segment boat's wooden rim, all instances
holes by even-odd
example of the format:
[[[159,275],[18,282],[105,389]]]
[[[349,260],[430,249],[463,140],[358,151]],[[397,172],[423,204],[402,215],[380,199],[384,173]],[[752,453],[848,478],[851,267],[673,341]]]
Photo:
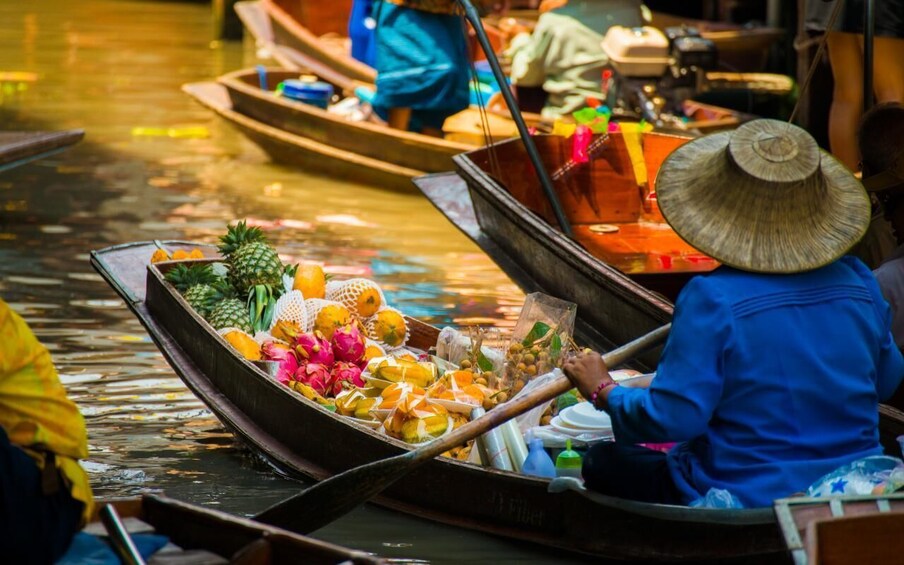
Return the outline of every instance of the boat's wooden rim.
[[[224,86],[215,82],[200,82],[184,84],[181,89],[202,104],[228,120],[268,137],[299,148],[303,150],[329,158],[342,160],[354,165],[376,170],[392,176],[408,178],[423,175],[424,172],[363,156],[359,154],[331,147],[304,137],[295,135],[253,119],[232,109]]]
[[[0,131],[0,171],[10,169],[60,152],[83,139],[85,133],[83,129],[75,129],[60,131]]]
[[[120,272],[129,265],[119,260],[118,255],[138,255],[149,258],[156,247],[153,242],[136,242],[111,247],[91,252],[91,264],[112,287],[127,300],[128,305],[148,331],[168,361],[193,391],[214,410],[227,426],[251,445],[266,444],[265,453],[279,464],[278,469],[289,467],[303,470],[306,475],[319,480],[329,475],[323,469],[288,451],[256,424],[250,416],[242,412],[227,398],[216,390],[182,349],[156,321],[145,303],[143,291],[136,287],[138,280],[133,274]],[[655,519],[704,524],[736,525],[740,526],[770,524],[776,522],[771,508],[745,509],[711,509],[646,503],[616,498],[584,490],[575,493],[599,505]],[[270,386],[304,403],[306,407],[318,410],[359,432],[367,433],[402,450],[410,451],[416,447],[382,434],[323,408],[277,382],[248,361],[242,360],[252,374],[258,378],[267,380]],[[548,484],[549,480],[490,468],[442,457],[441,462],[446,465],[476,468],[488,474],[503,476],[509,481]],[[419,515],[435,515],[431,512],[381,497],[376,501],[383,505]],[[168,241],[164,245],[189,249],[195,247],[210,248],[203,244]],[[225,341],[204,322],[204,331],[213,334],[224,348],[223,354],[230,355]],[[199,319],[179,294],[167,286],[168,291],[189,311],[193,318]],[[145,272],[160,279],[159,269],[149,266]],[[218,406],[210,406],[215,401]]]
[[[374,83],[376,79],[376,71],[371,67],[353,58],[349,55],[338,57],[321,49],[319,45],[320,38],[298,22],[278,5],[270,0],[258,0],[270,18],[276,21],[284,28],[303,41],[310,45],[312,49],[320,51],[350,72],[350,78]]]
[[[269,539],[282,547],[281,551],[289,551],[301,558],[310,558],[319,562],[325,560],[342,560],[346,563],[384,564],[386,560],[363,551],[352,549],[303,535],[237,515],[155,494],[145,494],[134,497],[105,497],[97,499],[94,514],[88,522],[100,522],[99,512],[104,506],[111,505],[115,507],[122,518],[136,517],[159,531],[162,526],[173,530],[177,529],[174,524],[160,525],[168,519],[182,520],[178,524],[188,525],[188,530],[196,532],[198,527],[210,529],[222,528],[232,534],[238,534],[240,538]],[[185,536],[185,526],[180,526],[179,531]],[[202,543],[202,549],[213,550]],[[163,533],[167,538],[172,537],[167,533]]]
[[[263,102],[302,113],[322,121],[340,124],[345,127],[360,129],[363,135],[373,135],[390,136],[413,143],[424,145],[432,145],[443,150],[463,152],[474,149],[473,145],[450,141],[436,137],[394,129],[387,126],[369,122],[353,122],[315,106],[272,95],[249,83],[244,78],[248,77],[255,78],[257,74],[257,69],[244,69],[224,74],[217,79],[218,83],[251,96]],[[273,68],[267,68],[267,73],[290,74],[295,71],[285,69]]]

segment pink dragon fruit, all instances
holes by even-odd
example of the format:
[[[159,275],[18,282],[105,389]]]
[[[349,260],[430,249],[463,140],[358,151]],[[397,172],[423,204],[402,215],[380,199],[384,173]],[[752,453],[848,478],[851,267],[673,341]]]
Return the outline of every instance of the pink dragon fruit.
[[[318,330],[314,332],[302,334],[298,335],[295,342],[295,350],[298,355],[299,361],[303,363],[312,363],[324,365],[328,368],[333,366],[334,360],[334,353],[331,344]]]
[[[324,365],[317,363],[310,362],[300,365],[295,374],[295,380],[296,380],[311,387],[316,392],[322,396],[326,396],[330,384],[331,378],[329,369]]]
[[[364,356],[365,348],[365,340],[363,336],[356,325],[349,324],[335,330],[332,339],[332,345],[334,354],[337,361],[341,361],[349,363],[358,364]]]
[[[340,361],[336,363],[331,372],[331,394],[334,396],[338,395],[343,389],[345,383],[363,388],[365,384],[361,376],[362,370],[354,364]]]
[[[289,350],[283,359],[279,360],[279,365],[276,376],[277,381],[283,384],[288,385],[291,380],[296,380],[295,376],[299,366],[297,357],[294,351]]]
[[[289,355],[294,353],[289,346],[273,341],[267,341],[261,346],[262,355],[264,360],[275,361],[282,361]]]

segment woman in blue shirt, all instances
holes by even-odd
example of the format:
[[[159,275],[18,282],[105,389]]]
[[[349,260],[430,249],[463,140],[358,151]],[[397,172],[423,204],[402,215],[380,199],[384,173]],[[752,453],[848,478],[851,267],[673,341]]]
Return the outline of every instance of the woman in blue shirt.
[[[611,415],[617,443],[597,444],[585,458],[584,477],[588,487],[614,496],[651,502],[687,504],[716,488],[729,490],[746,507],[769,506],[774,499],[802,491],[824,474],[855,459],[880,453],[877,404],[892,395],[904,376],[904,361],[890,334],[890,312],[869,270],[857,259],[842,256],[863,236],[870,219],[870,202],[861,184],[802,129],[783,122],[757,119],[733,131],[700,138],[680,147],[669,156],[657,175],[657,199],[664,217],[683,239],[724,264],[711,273],[691,279],[677,300],[671,334],[650,388],[617,387],[598,353],[581,355],[565,364],[565,371],[583,394]],[[679,442],[667,455],[633,445],[644,442]]]

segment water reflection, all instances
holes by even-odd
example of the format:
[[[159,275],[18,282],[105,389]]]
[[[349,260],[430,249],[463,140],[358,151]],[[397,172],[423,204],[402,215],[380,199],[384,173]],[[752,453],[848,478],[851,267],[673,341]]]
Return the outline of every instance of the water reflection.
[[[396,307],[436,324],[492,323],[511,326],[524,296],[482,253],[419,196],[394,194],[275,166],[253,145],[179,91],[181,83],[206,79],[253,63],[252,50],[237,44],[211,44],[209,5],[118,0],[0,2],[0,71],[35,72],[37,79],[11,88],[0,84],[0,129],[86,129],[86,141],[67,152],[0,175],[0,294],[25,317],[52,352],[65,384],[87,418],[90,441],[89,472],[98,495],[125,495],[151,491],[250,515],[298,490],[298,484],[281,478],[243,449],[173,373],[138,322],[88,265],[88,250],[135,240],[170,238],[215,242],[227,221],[247,217],[265,228],[285,259],[321,261],[336,274],[369,276],[379,281]],[[557,554],[409,518],[368,506],[316,533],[319,537],[401,559],[437,562],[563,562]]]

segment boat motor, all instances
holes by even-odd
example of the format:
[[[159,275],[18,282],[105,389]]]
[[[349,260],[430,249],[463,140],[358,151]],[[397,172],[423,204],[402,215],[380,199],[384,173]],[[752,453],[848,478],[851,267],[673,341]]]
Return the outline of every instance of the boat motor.
[[[680,122],[683,116],[682,107],[683,102],[705,89],[706,72],[717,67],[717,53],[715,45],[712,41],[702,37],[694,27],[668,27],[664,33],[656,28],[648,26],[631,28],[614,26],[607,33],[601,45],[609,59],[614,75],[617,96],[611,101],[612,91],[608,91],[610,105],[640,116],[657,126]]]

